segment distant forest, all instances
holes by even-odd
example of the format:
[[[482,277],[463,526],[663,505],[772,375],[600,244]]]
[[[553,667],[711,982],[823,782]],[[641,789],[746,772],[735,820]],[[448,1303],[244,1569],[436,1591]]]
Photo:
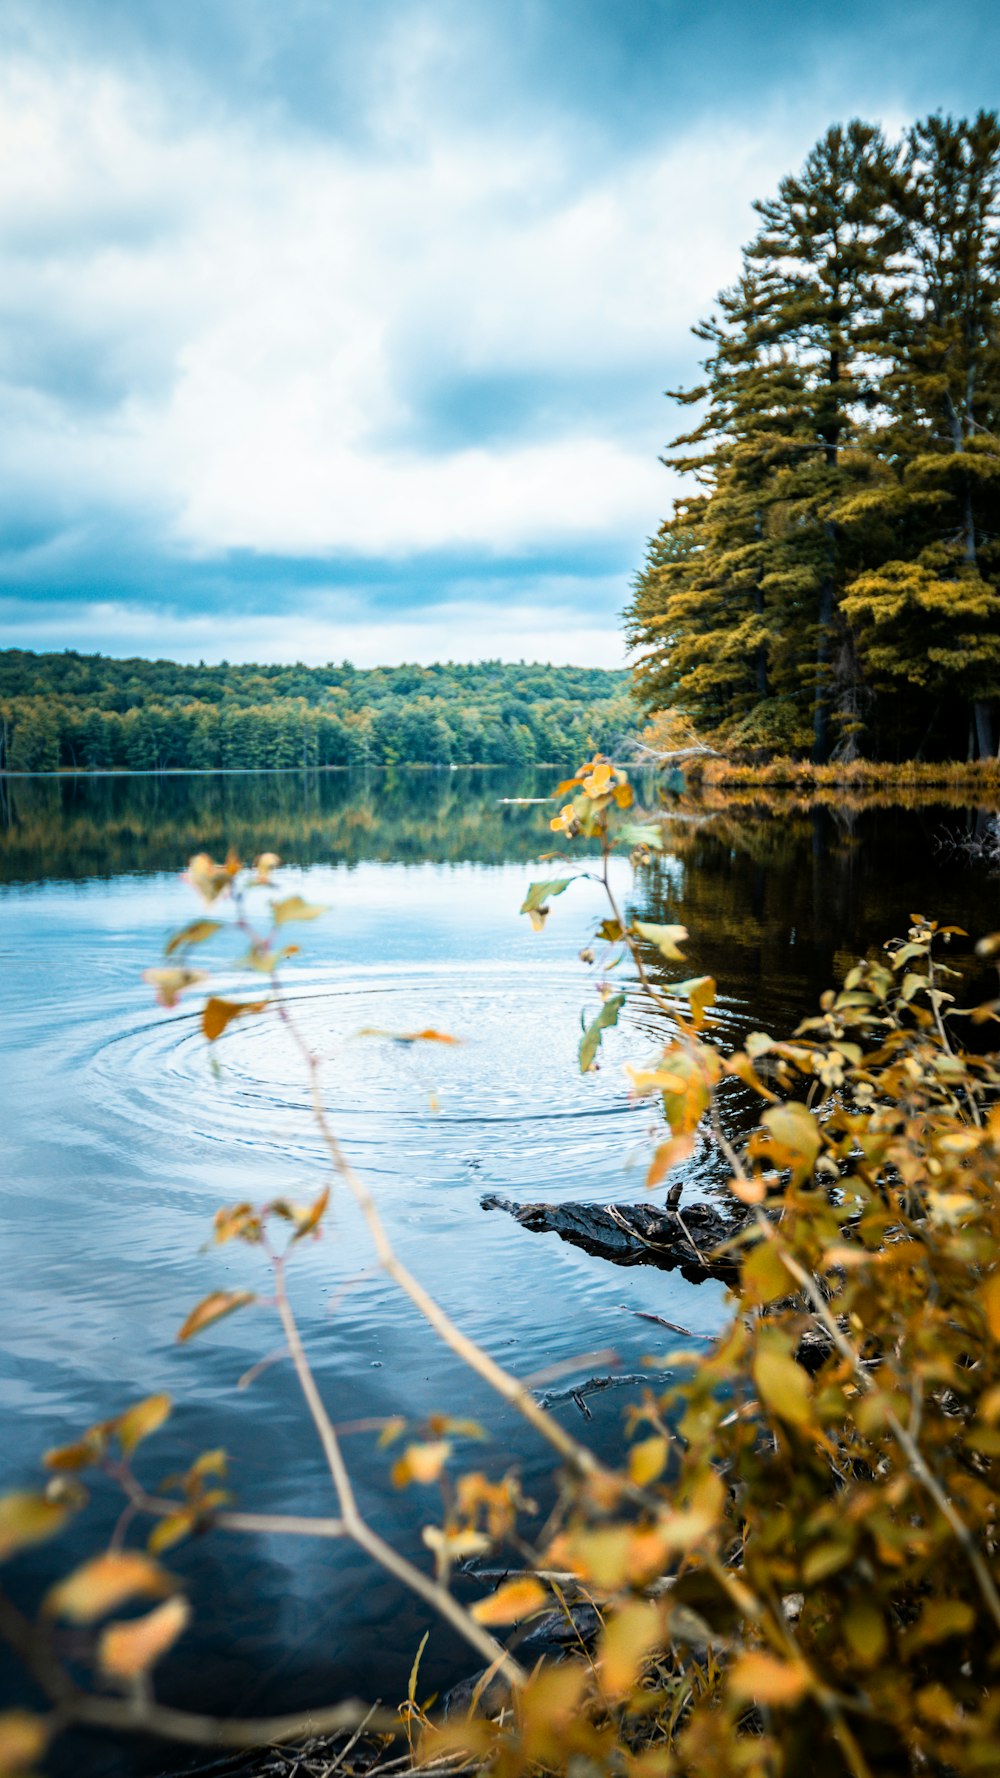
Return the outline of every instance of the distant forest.
[[[989,757],[995,753],[1000,705],[1000,118],[983,112],[971,120],[930,117],[894,141],[864,122],[831,128],[774,197],[756,204],[760,227],[744,251],[741,274],[694,333],[703,347],[703,380],[674,397],[693,410],[692,423],[664,460],[685,478],[673,512],[651,544],[628,617],[630,640],[644,651],[637,675],[638,697],[649,711],[673,710],[705,737],[730,747],[879,759]]]
[[[193,666],[137,658],[121,660],[69,651],[53,654],[0,650],[0,768],[11,771],[319,768],[414,763],[437,765],[571,765],[594,748],[609,750],[636,729],[638,719],[625,671],[492,662],[358,669],[347,663],[322,667],[241,665]]]

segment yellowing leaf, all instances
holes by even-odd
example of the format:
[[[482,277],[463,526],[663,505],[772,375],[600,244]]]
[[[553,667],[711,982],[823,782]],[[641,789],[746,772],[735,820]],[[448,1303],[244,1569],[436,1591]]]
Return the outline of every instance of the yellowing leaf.
[[[692,1018],[696,1027],[700,1028],[704,1022],[707,1007],[714,1003],[717,985],[715,979],[709,976],[702,976],[671,984],[669,991],[672,997],[684,997],[689,1001],[692,1011]]]
[[[478,1623],[485,1625],[500,1625],[516,1623],[546,1607],[550,1599],[543,1586],[531,1576],[508,1581],[494,1593],[472,1604],[469,1612]]]
[[[451,1452],[451,1444],[446,1439],[409,1444],[392,1468],[391,1478],[395,1486],[403,1487],[412,1482],[429,1484],[437,1480]]]
[[[0,1778],[16,1778],[34,1767],[48,1745],[50,1730],[44,1719],[30,1712],[16,1708],[0,1713]]]
[[[241,1239],[254,1244],[261,1239],[262,1227],[260,1215],[248,1201],[229,1207],[220,1207],[213,1219],[213,1244],[224,1244],[233,1239]]]
[[[144,971],[142,979],[154,988],[157,1002],[168,1009],[176,1006],[182,992],[207,980],[205,972],[179,965],[166,967],[151,968]]]
[[[666,960],[673,962],[684,962],[683,954],[677,947],[689,937],[688,929],[681,924],[665,925],[635,920],[633,924],[633,930],[657,949]]]
[[[784,1422],[802,1428],[808,1427],[813,1420],[810,1383],[805,1371],[797,1362],[783,1342],[762,1335],[752,1366],[753,1379],[762,1405]]]
[[[269,1003],[265,1000],[257,1002],[234,1002],[213,996],[207,1000],[202,1012],[202,1029],[205,1036],[210,1042],[216,1041],[234,1020],[262,1012]]]
[[[52,1500],[41,1494],[24,1491],[10,1493],[0,1498],[0,1562],[23,1548],[46,1540],[60,1530],[65,1523],[72,1508],[69,1502]]]
[[[653,1189],[660,1183],[670,1170],[690,1158],[694,1151],[694,1139],[689,1135],[677,1137],[659,1145],[654,1153],[648,1169],[645,1182],[648,1189]]]
[[[159,1428],[169,1416],[172,1404],[171,1397],[166,1394],[157,1394],[143,1400],[122,1414],[115,1423],[115,1430],[123,1452],[128,1456],[141,1441]]]
[[[630,1449],[628,1461],[630,1478],[640,1487],[645,1487],[657,1479],[662,1473],[668,1458],[668,1443],[662,1436],[657,1435],[634,1444]]]
[[[81,1624],[91,1623],[135,1596],[161,1595],[172,1590],[173,1581],[148,1555],[137,1551],[105,1552],[79,1567],[65,1579],[49,1590],[44,1602],[45,1612]]]
[[[743,1260],[740,1272],[742,1294],[748,1307],[762,1306],[789,1295],[794,1288],[792,1279],[782,1261],[777,1246],[764,1238],[752,1248]]]
[[[271,904],[273,922],[278,927],[291,922],[312,921],[328,911],[324,905],[307,903],[300,895],[293,895]]]
[[[110,1423],[93,1427],[77,1441],[65,1446],[52,1448],[44,1453],[43,1462],[46,1468],[61,1472],[75,1472],[90,1466],[102,1456],[107,1446]]]
[[[738,1701],[755,1702],[772,1707],[789,1707],[797,1704],[809,1689],[810,1679],[808,1671],[802,1663],[781,1661],[761,1651],[750,1651],[738,1657],[731,1667],[728,1678],[730,1692]]]
[[[981,1301],[989,1331],[994,1340],[1000,1341],[1000,1271],[996,1271],[988,1278],[982,1288]]]
[[[661,1609],[651,1601],[637,1601],[624,1605],[606,1625],[598,1644],[598,1663],[601,1686],[607,1696],[615,1699],[623,1697],[630,1691],[644,1662],[663,1636]]]
[[[207,902],[212,902],[229,889],[240,867],[238,860],[232,854],[225,865],[217,864],[207,853],[200,853],[190,859],[186,877]]]
[[[905,1643],[907,1653],[944,1640],[956,1635],[967,1635],[975,1626],[975,1613],[971,1605],[960,1599],[942,1598],[925,1602],[918,1621],[906,1634]]]
[[[563,893],[575,879],[569,878],[540,881],[531,884],[521,905],[520,912],[531,916],[535,930],[540,930],[548,911],[547,903],[551,899]]]
[[[866,1666],[874,1666],[881,1660],[887,1648],[888,1638],[884,1617],[874,1600],[859,1598],[849,1602],[843,1612],[841,1621],[848,1645],[858,1659]]]
[[[328,1206],[330,1194],[329,1187],[325,1187],[300,1219],[292,1240],[296,1241],[314,1232],[319,1226]]]
[[[190,1608],[186,1600],[174,1596],[141,1618],[108,1625],[100,1637],[98,1652],[100,1664],[104,1671],[115,1678],[131,1680],[144,1673],[169,1650],[188,1624],[190,1617]]]
[[[216,1291],[206,1296],[187,1316],[177,1335],[178,1342],[185,1342],[204,1329],[243,1306],[256,1300],[255,1293],[244,1290]]]
[[[815,1116],[803,1103],[792,1101],[785,1104],[770,1107],[763,1114],[761,1121],[771,1138],[770,1149],[775,1165],[781,1168],[789,1168],[800,1179],[810,1174],[821,1147],[821,1137]]]
[[[165,956],[170,957],[178,951],[205,942],[222,928],[222,923],[216,920],[202,918],[192,922],[173,934],[168,940],[165,947]]]
[[[463,1040],[431,1027],[412,1032],[395,1032],[375,1027],[362,1027],[356,1035],[360,1038],[370,1037],[386,1039],[396,1043],[409,1044],[424,1042],[431,1042],[446,1045],[459,1045]]]
[[[147,1541],[147,1550],[154,1555],[159,1554],[181,1541],[194,1530],[198,1522],[198,1515],[191,1509],[183,1508],[160,1519],[149,1534]]]

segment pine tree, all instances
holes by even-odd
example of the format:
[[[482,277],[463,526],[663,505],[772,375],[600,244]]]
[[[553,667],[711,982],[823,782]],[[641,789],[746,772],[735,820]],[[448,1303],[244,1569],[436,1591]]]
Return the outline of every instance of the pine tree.
[[[887,370],[881,393],[890,413],[879,451],[894,472],[866,504],[842,514],[846,526],[857,518],[882,525],[881,550],[849,588],[842,607],[856,628],[867,671],[885,691],[903,694],[925,689],[952,720],[960,703],[970,709],[974,750],[984,757],[993,754],[992,700],[1000,694],[1000,123],[995,113],[981,113],[971,122],[932,117],[909,130],[902,173],[895,183],[894,200],[905,234],[906,258],[903,285],[887,309],[886,344]]]
[[[831,745],[831,709],[843,743],[857,724],[858,673],[850,634],[838,611],[842,590],[859,569],[853,539],[841,537],[835,514],[838,503],[880,472],[867,449],[867,414],[876,404],[881,370],[877,332],[902,231],[889,198],[895,157],[877,128],[856,122],[830,130],[811,153],[800,176],[783,179],[776,197],[756,205],[762,225],[746,252],[740,282],[719,297],[719,315],[694,330],[709,347],[703,386],[679,395],[682,402],[706,404],[701,424],[676,442],[664,461],[700,480],[701,492],[681,501],[653,544],[627,616],[631,641],[650,650],[635,671],[638,694],[648,706],[672,702],[713,733],[773,745],[811,746],[815,757],[825,758]]]

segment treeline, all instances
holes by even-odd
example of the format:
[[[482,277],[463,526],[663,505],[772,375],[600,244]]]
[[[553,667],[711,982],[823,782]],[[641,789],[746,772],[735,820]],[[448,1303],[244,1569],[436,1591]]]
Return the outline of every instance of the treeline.
[[[693,330],[705,347],[703,383],[673,396],[696,410],[696,421],[663,458],[688,484],[653,541],[627,616],[631,640],[644,650],[635,685],[646,709],[672,709],[710,739],[814,757],[986,757],[994,752],[1000,678],[1000,121],[993,112],[968,121],[931,117],[894,143],[866,123],[831,128],[776,196],[755,205],[760,221],[736,283],[718,296],[716,313]]]
[[[337,666],[187,666],[169,662],[0,650],[0,767],[9,771],[286,769],[419,763],[444,766],[468,764],[526,766],[581,757],[594,748],[611,749],[636,728],[637,716],[626,672],[491,662],[371,669]]]

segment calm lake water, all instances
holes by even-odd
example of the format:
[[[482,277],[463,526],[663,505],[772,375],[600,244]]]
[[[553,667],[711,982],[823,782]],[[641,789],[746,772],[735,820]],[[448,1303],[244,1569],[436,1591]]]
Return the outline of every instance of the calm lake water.
[[[140,1465],[151,1483],[215,1444],[231,1453],[233,1488],[245,1509],[333,1512],[330,1486],[288,1363],[274,1362],[246,1389],[238,1379],[279,1341],[268,1311],[246,1310],[184,1349],[174,1339],[185,1311],[211,1288],[267,1287],[255,1255],[234,1245],[202,1252],[214,1209],[222,1202],[315,1194],[326,1175],[297,1061],[270,1020],[234,1027],[219,1046],[216,1078],[192,1008],[156,1009],[140,973],[159,960],[164,937],[198,911],[178,873],[193,850],[276,851],[291,861],[281,887],[329,905],[325,919],[300,929],[304,956],[289,973],[296,1015],[323,1060],[336,1129],[372,1187],[400,1253],[467,1331],[519,1375],[577,1358],[566,1389],[592,1375],[587,1353],[614,1347],[624,1377],[674,1338],[634,1315],[640,1309],[710,1332],[724,1311],[721,1287],[646,1268],[619,1269],[481,1208],[481,1198],[639,1199],[650,1109],[630,1104],[621,1067],[667,1033],[635,1003],[607,1042],[602,1072],[582,1080],[574,1065],[581,1007],[595,1005],[586,967],[576,958],[600,905],[590,884],[561,897],[540,937],[516,911],[549,841],[546,810],[500,800],[546,794],[553,775],[415,772],[393,776],[0,781],[0,952],[4,989],[0,1044],[5,1160],[0,1196],[3,1254],[0,1486],[32,1484],[41,1452],[151,1391],[170,1390],[176,1413]],[[969,828],[976,813],[938,808],[714,813],[685,804],[670,817],[668,853],[634,886],[623,866],[618,885],[633,913],[688,924],[690,971],[719,977],[721,1037],[789,1028],[860,951],[902,930],[916,909],[980,932],[1000,926],[996,879],[942,841]],[[165,1699],[248,1714],[297,1708],[350,1693],[397,1702],[428,1617],[364,1559],[343,1546],[214,1535],[179,1547],[167,1560],[191,1584],[195,1623],[161,1673]],[[292,1280],[304,1338],[336,1421],[457,1408],[486,1422],[492,1443],[466,1451],[469,1467],[522,1464],[527,1491],[545,1505],[549,1461],[527,1430],[468,1377],[373,1266],[369,1244],[350,1203],[337,1193],[324,1240],[299,1253]],[[362,1504],[379,1530],[421,1561],[420,1523],[434,1516],[434,1490],[394,1491],[371,1432],[346,1438]],[[14,1587],[25,1595],[86,1552],[115,1519],[116,1499],[100,1490],[82,1527],[13,1566]],[[94,1774],[182,1767],[186,1758],[79,1737],[61,1769]],[[608,1445],[636,1383],[588,1397],[589,1426],[571,1397],[557,1409],[576,1430]],[[422,1687],[445,1686],[475,1665],[451,1635],[434,1623],[422,1668]],[[432,1024],[462,1038],[461,1047],[387,1045],[353,1037],[361,1026],[410,1031]],[[688,1171],[692,1198],[718,1175],[714,1157],[701,1150]],[[25,1688],[8,1670],[4,1696]]]

